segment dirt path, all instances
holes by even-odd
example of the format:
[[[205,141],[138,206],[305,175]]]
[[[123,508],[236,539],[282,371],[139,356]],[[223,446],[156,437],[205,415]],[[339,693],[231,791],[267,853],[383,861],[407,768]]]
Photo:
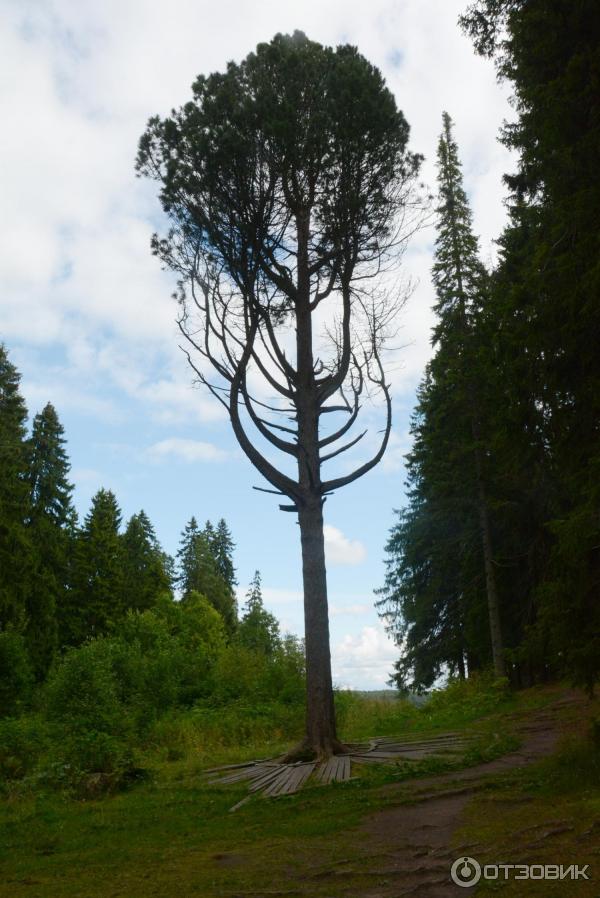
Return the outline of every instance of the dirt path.
[[[581,719],[585,702],[580,693],[569,692],[551,705],[532,716],[513,715],[517,733],[522,739],[521,748],[494,761],[456,772],[432,777],[409,784],[402,784],[386,787],[386,793],[396,792],[402,804],[376,813],[365,820],[360,831],[363,852],[372,858],[381,860],[380,868],[374,872],[379,884],[361,894],[360,898],[397,898],[410,895],[443,898],[468,894],[465,889],[452,884],[449,875],[451,863],[463,853],[468,854],[476,845],[462,845],[450,847],[455,833],[460,826],[463,812],[473,793],[484,785],[490,776],[527,765],[552,753],[575,717]],[[406,800],[415,802],[407,805]]]

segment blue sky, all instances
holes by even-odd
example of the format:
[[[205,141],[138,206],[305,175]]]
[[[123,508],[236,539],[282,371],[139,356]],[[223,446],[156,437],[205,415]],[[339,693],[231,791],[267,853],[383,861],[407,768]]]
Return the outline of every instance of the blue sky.
[[[52,400],[66,429],[78,510],[84,515],[94,492],[102,485],[115,491],[125,517],[144,507],[165,549],[174,554],[183,526],[192,514],[201,521],[226,517],[237,543],[236,562],[242,595],[255,569],[262,573],[266,603],[289,631],[302,633],[299,533],[294,516],[278,511],[276,498],[251,490],[262,481],[236,446],[220,407],[192,383],[174,326],[173,283],[149,252],[150,234],[162,223],[153,185],[134,178],[136,144],[149,116],[187,101],[194,76],[222,68],[230,58],[241,59],[260,41],[298,28],[322,43],[352,42],[382,70],[411,127],[411,148],[426,155],[423,177],[433,187],[435,151],[443,109],[453,116],[484,261],[490,261],[504,220],[502,175],[512,164],[496,137],[503,119],[512,116],[505,88],[497,84],[491,64],[477,58],[455,23],[465,4],[454,0],[407,0],[272,2],[173,0],[169,5],[148,0],[32,0],[26,3],[4,0],[0,44],[4,73],[0,88],[4,128],[0,148],[0,188],[4,223],[0,251],[0,334],[23,377],[22,388],[32,415]],[[334,677],[338,683],[359,688],[381,688],[398,652],[386,636],[373,608],[373,590],[383,582],[383,547],[394,518],[392,509],[403,505],[403,456],[409,446],[408,430],[415,389],[430,351],[432,228],[417,234],[403,260],[403,277],[416,286],[400,321],[399,349],[391,359],[394,400],[394,432],[387,456],[377,469],[329,499],[325,507]]]

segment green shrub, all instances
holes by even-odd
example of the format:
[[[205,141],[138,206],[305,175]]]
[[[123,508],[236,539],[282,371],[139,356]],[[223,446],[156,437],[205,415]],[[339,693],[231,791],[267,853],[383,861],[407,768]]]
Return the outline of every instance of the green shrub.
[[[207,695],[211,687],[211,672],[218,656],[225,646],[225,629],[221,617],[202,595],[193,593],[182,608],[172,602],[164,602],[158,610],[129,614],[120,632],[120,638],[139,652],[141,661],[142,685],[138,699],[138,707],[160,713],[178,705],[190,705]]]
[[[123,705],[119,698],[119,686],[115,673],[114,664],[117,651],[110,639],[99,638],[68,652],[49,677],[46,693],[46,707],[48,719],[60,723],[68,733],[101,732],[124,733],[127,728],[127,721]]]
[[[0,717],[17,714],[30,700],[34,679],[33,673],[23,636],[15,631],[10,629],[0,632]]]
[[[49,779],[53,779],[53,772],[60,771],[59,782],[63,780],[83,794],[91,792],[84,783],[94,774],[94,792],[106,791],[119,785],[132,768],[131,749],[133,735],[131,717],[119,694],[121,688],[116,675],[117,670],[125,671],[131,661],[118,643],[109,639],[99,638],[68,652],[50,677],[46,691],[48,719],[56,725],[57,736],[52,747]]]
[[[48,729],[43,720],[38,716],[24,716],[17,718],[6,718],[0,721],[0,780],[11,780],[20,779],[32,773],[43,754],[47,749],[49,741]]]
[[[286,638],[272,655],[266,655],[264,651],[248,648],[236,642],[228,647],[217,657],[212,673],[212,687],[209,698],[210,702],[215,705],[222,705],[232,702],[241,702],[250,705],[273,702],[294,705],[303,703],[305,699],[304,657],[301,646],[297,640]]]
[[[450,680],[445,687],[433,691],[421,710],[425,716],[433,718],[442,725],[447,723],[466,721],[491,713],[510,700],[511,696],[508,680],[504,678],[495,678],[491,675],[485,674],[478,676],[472,676],[467,679]]]

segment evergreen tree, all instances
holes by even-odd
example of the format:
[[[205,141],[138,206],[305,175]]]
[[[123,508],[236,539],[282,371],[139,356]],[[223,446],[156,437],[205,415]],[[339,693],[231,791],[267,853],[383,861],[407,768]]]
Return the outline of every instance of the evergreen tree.
[[[26,522],[29,516],[29,493],[27,481],[28,463],[28,448],[26,440],[27,409],[19,391],[20,375],[10,361],[5,347],[0,343],[0,628],[10,624],[22,629],[26,619],[26,601],[31,582],[33,567],[32,549],[26,529]]]
[[[29,446],[30,461],[28,474],[30,507],[28,529],[35,555],[35,567],[27,603],[27,643],[37,678],[43,678],[50,665],[58,644],[58,615],[67,598],[69,571],[69,557],[75,513],[71,498],[73,487],[68,481],[69,463],[65,449],[64,431],[53,406],[49,402],[40,414],[35,416]]]
[[[600,676],[600,606],[597,600],[600,577],[600,454],[598,434],[600,415],[600,354],[597,349],[600,332],[600,269],[598,262],[600,187],[597,152],[600,145],[597,80],[600,39],[600,14],[595,0],[545,2],[538,0],[476,0],[461,21],[481,53],[495,58],[500,75],[512,82],[518,119],[504,130],[503,141],[518,152],[518,170],[509,177],[511,221],[502,239],[502,256],[495,280],[493,323],[510,388],[503,398],[504,423],[525,422],[528,439],[517,439],[509,454],[514,472],[518,466],[527,489],[514,499],[514,517],[529,522],[529,532],[520,547],[523,592],[520,603],[527,608],[527,647],[540,674],[568,672],[590,689]],[[512,472],[507,466],[504,473],[507,483]]]
[[[261,581],[260,572],[256,571],[247,592],[243,615],[239,625],[238,638],[241,644],[247,648],[257,651],[269,656],[273,655],[280,643],[279,626],[277,619],[264,608],[261,589]]]
[[[452,135],[452,124],[449,114],[443,113],[443,130],[438,147],[438,176],[440,199],[433,280],[437,297],[435,308],[440,321],[433,333],[440,347],[432,363],[432,371],[441,366],[443,376],[452,379],[457,402],[461,404],[457,411],[469,430],[470,442],[469,451],[476,489],[474,499],[479,519],[484,565],[492,653],[495,672],[500,677],[506,673],[498,591],[494,567],[492,527],[490,517],[488,490],[489,473],[486,469],[486,444],[483,433],[482,385],[485,369],[477,352],[476,329],[487,290],[487,275],[479,259],[477,239],[472,232],[472,216],[462,182],[462,176],[457,147]]]
[[[478,328],[488,291],[488,276],[480,261],[450,118],[445,112],[438,150],[438,227],[433,272],[438,320],[433,333],[435,352],[418,395],[418,404],[412,425],[414,447],[408,458],[409,506],[390,535],[386,581],[378,606],[405,649],[395,677],[402,686],[429,687],[444,668],[462,675],[486,662],[490,646],[496,673],[504,676],[505,664],[499,612],[498,586],[495,574],[488,491],[490,458],[483,432],[488,398],[485,387],[486,366],[490,359],[478,337]],[[488,625],[482,614],[487,604]]]
[[[234,588],[237,583],[233,561],[233,552],[235,545],[232,538],[231,533],[225,520],[222,517],[219,521],[211,543],[216,563],[219,571],[223,579],[228,585],[233,595]]]
[[[215,537],[215,530],[210,520],[207,519],[204,528],[202,532],[206,539],[209,545],[212,547],[214,543]]]
[[[182,597],[184,597],[192,591],[197,589],[197,562],[196,541],[200,534],[197,522],[193,515],[190,520],[186,525],[181,535],[180,547],[177,553],[176,567],[178,572],[176,578]]]
[[[65,643],[79,644],[88,638],[110,632],[125,614],[124,579],[124,555],[123,542],[119,532],[121,521],[121,513],[115,497],[111,491],[100,489],[93,498],[91,508],[77,537],[73,573],[74,580],[63,622]]]
[[[183,601],[193,592],[197,592],[205,596],[222,616],[230,633],[234,631],[237,621],[237,611],[235,597],[227,582],[222,577],[213,553],[213,548],[209,543],[205,533],[199,531],[196,519],[192,517],[183,531],[179,550],[177,554],[179,573],[177,578]]]
[[[124,559],[123,578],[124,604],[127,609],[142,611],[150,608],[155,604],[157,597],[170,591],[170,578],[165,559],[152,525],[146,513],[142,510],[130,518],[122,538]]]

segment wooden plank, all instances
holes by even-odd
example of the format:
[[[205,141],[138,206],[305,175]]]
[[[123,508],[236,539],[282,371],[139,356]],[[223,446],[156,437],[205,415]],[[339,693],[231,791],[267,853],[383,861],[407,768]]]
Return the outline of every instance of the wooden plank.
[[[278,775],[266,788],[263,793],[265,797],[270,797],[281,785],[285,783],[291,774],[292,769],[291,765],[285,765]]]
[[[279,768],[271,770],[267,773],[259,777],[250,784],[249,789],[252,793],[253,792],[266,788],[274,779],[280,775],[281,770]]]
[[[351,757],[352,761],[363,763],[383,763],[384,759],[372,756],[368,754],[353,754],[349,757]]]
[[[262,767],[254,767],[252,768],[246,769],[224,777],[216,778],[210,781],[211,784],[230,784],[252,778],[264,771]]]
[[[336,774],[336,781],[341,783],[344,779],[345,763],[346,758],[343,756],[338,756],[338,764]]]
[[[399,754],[398,752],[378,751],[373,751],[367,755],[373,758],[377,758],[383,760],[394,760]]]
[[[324,782],[328,784],[332,781],[335,769],[337,768],[337,760],[335,756],[328,759],[325,774]]]
[[[329,779],[329,771],[331,763],[331,757],[328,760],[320,764],[316,776],[319,781],[324,784],[328,783]]]
[[[345,781],[349,780],[351,772],[351,762],[349,756],[346,755],[341,758],[342,765],[341,766],[341,776],[337,778],[341,781]]]
[[[237,803],[232,807],[229,809],[229,813],[233,813],[234,812],[244,805],[249,802],[252,796],[250,795],[244,798]]]
[[[283,794],[286,794],[291,791],[295,791],[294,786],[298,778],[301,765],[299,764],[291,765],[289,775],[286,780],[282,781],[278,787],[274,790],[273,795],[275,796]]]
[[[315,777],[319,782],[324,783],[324,774],[327,766],[327,762],[320,762],[315,773]]]
[[[324,782],[324,774],[327,766],[327,762],[321,762],[319,765],[315,774],[315,778],[322,783]]]
[[[262,759],[255,759],[251,761],[240,763],[221,766],[207,769],[202,771],[202,775],[206,775],[222,771],[237,769],[244,767],[253,766],[269,762],[275,761],[275,756]]]
[[[208,775],[214,773],[230,770],[237,769],[245,767],[252,766],[261,762],[255,761],[249,762],[234,764],[211,768],[202,771],[202,775]]]
[[[279,794],[291,794],[300,790],[313,771],[316,766],[314,762],[301,765],[296,769],[294,777]]]

